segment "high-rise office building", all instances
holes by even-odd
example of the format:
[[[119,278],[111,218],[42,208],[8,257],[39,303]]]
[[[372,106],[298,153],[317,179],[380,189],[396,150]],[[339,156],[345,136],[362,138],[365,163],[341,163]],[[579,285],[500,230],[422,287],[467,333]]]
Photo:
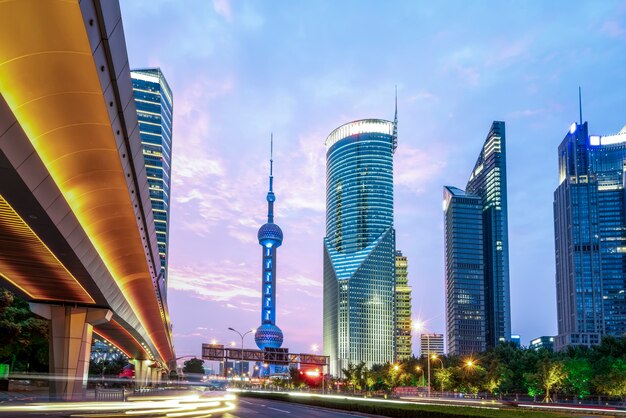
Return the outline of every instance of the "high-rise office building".
[[[530,344],[529,349],[532,349],[536,351],[543,349],[545,349],[549,351],[553,351],[554,345],[554,336],[542,336],[531,340]]]
[[[571,345],[581,345],[588,346],[598,344],[603,335],[622,336],[626,334],[626,274],[624,270],[626,263],[626,221],[625,216],[624,183],[626,179],[626,127],[617,134],[604,136],[588,135],[588,122],[582,123],[582,115],[579,123],[573,123],[558,148],[559,172],[559,185],[554,194],[554,214],[558,332],[553,345],[557,351]]]
[[[159,280],[159,287],[165,297],[168,271],[168,249],[169,227],[172,147],[173,107],[172,92],[163,74],[159,68],[145,68],[131,71],[132,85],[139,123],[139,127],[151,203],[155,224],[161,268],[161,272]]]
[[[429,356],[433,355],[441,356],[445,354],[444,343],[444,334],[420,334],[420,356]]]
[[[408,262],[407,257],[403,255],[401,251],[396,251],[395,261],[396,281],[396,357],[398,361],[410,359],[412,355],[411,320],[411,288],[408,284]]]
[[[448,350],[451,354],[468,354],[495,346],[500,342],[510,340],[511,329],[508,248],[508,224],[507,215],[505,122],[494,121],[491,127],[464,191],[454,187],[444,187],[445,228]]]
[[[510,341],[518,347],[522,348],[521,347],[521,336],[518,334],[511,334],[511,336]]]
[[[360,120],[343,125],[333,131],[325,141],[327,149],[326,234],[324,242],[324,354],[330,356],[331,374],[337,375],[351,363],[356,364],[362,361],[369,366],[395,361],[395,340],[396,330],[395,307],[395,234],[393,220],[393,155],[397,146],[397,111],[396,122],[377,119]]]
[[[447,185],[444,189],[445,272],[446,306],[446,329],[449,353],[453,355],[465,355],[486,350],[486,330],[484,268],[482,213],[482,202],[480,197],[467,194],[462,190]]]

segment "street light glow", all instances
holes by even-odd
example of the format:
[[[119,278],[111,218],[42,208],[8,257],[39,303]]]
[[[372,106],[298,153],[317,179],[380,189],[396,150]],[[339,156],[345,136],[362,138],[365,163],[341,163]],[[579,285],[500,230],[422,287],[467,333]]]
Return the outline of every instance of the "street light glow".
[[[421,320],[418,319],[413,322],[413,328],[418,332],[425,330],[425,323]]]

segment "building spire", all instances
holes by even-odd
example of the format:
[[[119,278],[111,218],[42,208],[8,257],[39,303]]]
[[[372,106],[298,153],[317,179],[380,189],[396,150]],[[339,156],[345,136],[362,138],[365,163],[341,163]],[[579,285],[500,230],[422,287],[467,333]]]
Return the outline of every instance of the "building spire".
[[[394,153],[397,147],[397,131],[398,119],[397,88],[397,84],[395,87],[395,111],[393,127],[392,142],[393,151]]]
[[[580,125],[584,124],[583,123],[582,112],[582,105],[581,92],[581,88],[579,85],[579,113]]]
[[[268,207],[268,223],[273,223],[273,205],[275,200],[275,196],[273,192],[273,133],[271,133],[270,146],[270,167],[269,186],[269,190],[267,195]]]

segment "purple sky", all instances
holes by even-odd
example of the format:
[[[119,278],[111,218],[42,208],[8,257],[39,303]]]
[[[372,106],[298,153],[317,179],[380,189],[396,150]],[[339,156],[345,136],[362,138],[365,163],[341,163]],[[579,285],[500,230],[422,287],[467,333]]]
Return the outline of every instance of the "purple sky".
[[[269,137],[274,131],[275,161],[276,220],[286,237],[278,253],[277,323],[285,333],[285,346],[297,353],[322,342],[322,241],[325,231],[325,137],[336,127],[351,120],[374,117],[392,119],[394,86],[398,85],[399,121],[399,146],[395,156],[395,220],[398,247],[409,257],[409,282],[413,289],[413,318],[427,320],[430,332],[444,332],[442,185],[464,186],[493,119],[507,121],[507,146],[512,327],[526,345],[531,338],[556,333],[552,195],[557,183],[556,149],[572,121],[578,120],[577,87],[582,85],[584,120],[589,120],[591,133],[614,134],[626,123],[626,2],[567,2],[515,2],[303,1],[150,1],[121,0],[130,63],[132,67],[160,66],[174,92],[174,116],[169,303],[178,355],[199,354],[201,343],[215,339],[227,345],[236,338],[227,328],[248,329],[260,325],[260,248],[256,239],[257,229],[265,222]],[[248,335],[245,346],[254,345]]]

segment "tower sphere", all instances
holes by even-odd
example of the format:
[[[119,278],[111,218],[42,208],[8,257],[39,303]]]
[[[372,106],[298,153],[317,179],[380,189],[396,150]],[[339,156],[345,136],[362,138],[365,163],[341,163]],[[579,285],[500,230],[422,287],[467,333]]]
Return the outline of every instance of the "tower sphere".
[[[267,246],[267,244],[271,244],[270,246],[278,247],[282,244],[283,238],[283,233],[281,229],[277,224],[271,223],[266,223],[259,229],[258,234],[258,240],[261,245]]]
[[[283,341],[283,334],[280,328],[274,324],[268,323],[263,323],[257,330],[255,334],[255,341],[258,347],[262,350],[267,347],[270,348],[281,348]]]

